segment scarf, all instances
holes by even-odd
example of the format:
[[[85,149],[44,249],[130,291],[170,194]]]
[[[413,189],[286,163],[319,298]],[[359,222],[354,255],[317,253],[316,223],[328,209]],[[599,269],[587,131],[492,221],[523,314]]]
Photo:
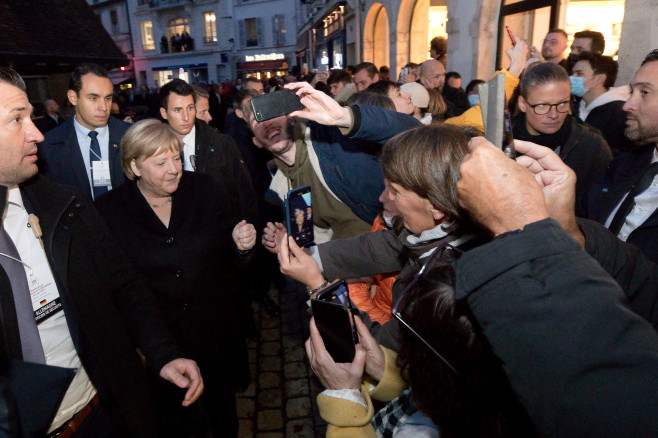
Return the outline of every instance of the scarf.
[[[549,148],[555,151],[559,147],[566,143],[572,131],[572,116],[568,114],[561,128],[555,134],[545,134],[533,135],[528,132],[526,128],[526,117],[524,113],[520,113],[513,121],[513,135],[515,139],[529,141]]]

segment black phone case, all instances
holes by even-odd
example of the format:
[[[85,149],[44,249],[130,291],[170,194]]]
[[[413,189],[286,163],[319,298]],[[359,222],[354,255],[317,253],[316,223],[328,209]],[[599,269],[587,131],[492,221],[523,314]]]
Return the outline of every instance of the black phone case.
[[[280,116],[289,114],[295,111],[305,109],[293,90],[283,89],[251,98],[250,102],[256,121],[260,122],[272,119]]]
[[[311,302],[312,313],[317,327],[323,340],[325,347],[336,363],[349,363],[353,361],[355,354],[355,341],[353,331],[351,318],[354,318],[350,310],[342,305],[314,299]]]

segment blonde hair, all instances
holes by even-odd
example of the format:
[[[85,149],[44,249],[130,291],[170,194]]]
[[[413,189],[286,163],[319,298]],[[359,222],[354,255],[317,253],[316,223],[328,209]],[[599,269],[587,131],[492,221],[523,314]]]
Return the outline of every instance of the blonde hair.
[[[174,130],[167,124],[163,123],[156,119],[147,119],[135,123],[124,135],[121,141],[121,162],[123,170],[127,178],[132,181],[137,178],[131,167],[131,163],[133,160],[137,161],[146,159],[154,155],[168,151],[180,152],[183,146],[183,142]]]

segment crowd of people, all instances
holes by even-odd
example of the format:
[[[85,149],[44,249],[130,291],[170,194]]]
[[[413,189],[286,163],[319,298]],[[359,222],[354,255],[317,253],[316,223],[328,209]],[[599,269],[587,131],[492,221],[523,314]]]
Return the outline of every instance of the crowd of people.
[[[250,383],[245,339],[258,336],[251,318],[252,299],[274,315],[280,310],[266,295],[272,284],[282,288],[282,273],[305,285],[312,299],[337,280],[346,280],[358,340],[351,363],[335,363],[312,316],[305,348],[311,367],[325,388],[316,401],[330,437],[658,436],[658,421],[652,407],[658,404],[658,295],[656,228],[658,217],[658,49],[648,54],[629,84],[615,88],[617,62],[603,54],[605,40],[595,31],[576,32],[570,55],[566,56],[567,33],[553,28],[538,51],[517,37],[502,71],[518,157],[513,161],[485,138],[477,85],[489,78],[475,79],[462,89],[462,75],[445,70],[449,61],[445,38],[432,39],[430,60],[405,65],[396,81],[387,67],[366,62],[341,70],[309,72],[261,80],[251,77],[222,84],[191,84],[176,78],[154,91],[145,86],[117,94],[105,68],[83,63],[71,72],[67,99],[74,113],[65,121],[55,100],[44,101],[45,116],[34,121],[23,78],[12,69],[0,68],[0,196],[4,211],[0,236],[0,372],[0,426],[7,436],[90,437],[235,437],[238,432],[235,395]],[[313,203],[293,217],[299,229],[312,219],[314,244],[302,249],[286,233],[281,207],[289,190],[310,185]],[[284,88],[295,92],[304,109],[259,122],[249,101]],[[56,400],[35,411],[29,396],[36,387]],[[64,383],[52,376],[59,367],[78,369],[74,377]]]

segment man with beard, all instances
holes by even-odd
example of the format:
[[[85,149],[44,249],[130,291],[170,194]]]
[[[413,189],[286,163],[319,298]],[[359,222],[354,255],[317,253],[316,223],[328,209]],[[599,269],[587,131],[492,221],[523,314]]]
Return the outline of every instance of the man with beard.
[[[623,107],[627,114],[625,134],[630,140],[643,142],[645,145],[618,156],[611,164],[601,180],[590,189],[579,201],[577,212],[579,216],[590,218],[603,224],[621,239],[638,247],[654,262],[658,262],[658,181],[656,177],[658,170],[658,49],[649,53],[631,81],[631,96]]]

